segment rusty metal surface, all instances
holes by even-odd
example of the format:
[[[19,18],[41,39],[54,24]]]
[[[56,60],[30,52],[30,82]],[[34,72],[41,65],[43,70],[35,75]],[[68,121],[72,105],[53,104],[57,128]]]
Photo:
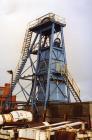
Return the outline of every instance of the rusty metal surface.
[[[66,125],[65,122],[61,122],[61,123],[52,124],[47,127],[46,126],[42,127],[43,126],[28,128],[18,128],[17,126],[17,129],[7,130],[2,130],[1,128],[0,133],[0,138],[1,138],[5,139],[8,135],[7,140],[8,140],[8,136],[9,138],[11,140],[11,139],[14,140],[48,140],[46,139],[51,140],[75,140],[75,138],[88,138],[88,137],[92,138],[92,131],[88,132],[85,128],[86,127],[82,127],[86,123],[80,122],[66,122]],[[75,126],[79,126],[81,128],[79,129],[80,128],[75,128]],[[81,133],[80,131],[81,129]]]
[[[55,136],[56,140],[75,140],[76,138],[76,133],[74,132],[60,131],[59,131],[55,133]],[[55,139],[50,139],[53,140]]]
[[[89,128],[92,127],[91,125],[92,121],[91,123],[92,119],[92,102],[83,102],[81,103],[68,103],[70,104],[66,103],[49,103],[47,108],[46,117],[45,115],[45,120],[51,123],[56,123],[62,121],[68,121],[66,120],[71,121],[69,120],[74,121],[83,121],[88,123],[88,126]],[[43,113],[43,108],[41,104],[42,103],[38,104],[39,108],[40,119],[42,117]]]

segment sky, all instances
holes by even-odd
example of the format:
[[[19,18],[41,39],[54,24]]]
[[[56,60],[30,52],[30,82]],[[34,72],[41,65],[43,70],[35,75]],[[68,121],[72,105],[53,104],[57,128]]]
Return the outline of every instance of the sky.
[[[68,66],[71,73],[75,80],[79,86],[81,91],[81,99],[84,100],[88,100],[92,101],[92,63],[91,65],[92,57],[92,5],[92,0],[0,0],[0,86],[1,86],[10,81],[11,77],[6,71],[11,69],[14,71],[19,60],[20,55],[22,48],[23,41],[26,29],[28,22],[29,22],[41,16],[50,12],[52,12],[66,19],[66,26],[64,30],[64,34],[66,50]]]

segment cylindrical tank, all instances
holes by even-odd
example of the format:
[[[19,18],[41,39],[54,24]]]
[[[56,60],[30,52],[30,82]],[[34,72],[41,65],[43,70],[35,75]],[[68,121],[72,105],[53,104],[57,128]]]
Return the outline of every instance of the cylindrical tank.
[[[5,123],[9,123],[12,122],[10,123],[16,122],[20,120],[28,120],[26,121],[31,122],[33,118],[32,113],[27,111],[19,110],[17,111],[13,111],[8,114],[4,114],[0,115],[0,125],[3,125]]]
[[[27,111],[19,110],[21,111],[13,111],[9,114],[11,114],[13,118],[13,122],[17,122],[16,121],[25,119],[29,121],[32,121],[32,113]]]

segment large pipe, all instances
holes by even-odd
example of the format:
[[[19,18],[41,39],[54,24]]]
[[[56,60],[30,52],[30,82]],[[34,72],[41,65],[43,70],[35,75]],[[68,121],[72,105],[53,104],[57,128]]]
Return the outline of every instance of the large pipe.
[[[17,111],[13,111],[8,114],[4,114],[0,115],[0,125],[3,125],[5,123],[11,123],[16,122],[20,120],[28,120],[26,121],[31,122],[33,118],[32,113],[27,111],[19,110]]]

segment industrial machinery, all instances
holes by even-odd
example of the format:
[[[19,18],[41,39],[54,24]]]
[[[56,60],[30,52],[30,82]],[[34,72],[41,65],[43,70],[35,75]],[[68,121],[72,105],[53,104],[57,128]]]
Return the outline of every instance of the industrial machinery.
[[[81,102],[80,95],[80,91],[76,83],[69,72],[67,66],[66,53],[65,49],[63,29],[66,25],[65,20],[56,15],[52,13],[50,13],[37,19],[29,24],[26,32],[24,40],[20,59],[15,71],[12,77],[13,77],[11,87],[11,94],[14,93],[18,96],[18,101],[14,102],[9,106],[12,111],[12,106],[16,105],[19,110],[13,111],[8,114],[4,114],[0,115],[0,122],[1,126],[0,133],[0,139],[6,139],[13,140],[11,139],[20,140],[26,139],[33,140],[63,140],[80,140],[84,139],[87,140],[92,138],[92,134],[91,130],[92,126],[92,102]],[[5,103],[6,107],[10,102],[10,93]],[[71,96],[74,98],[75,102],[71,102]],[[18,92],[14,92],[20,88]],[[20,109],[21,105],[23,110]],[[24,94],[25,100],[23,97]],[[22,124],[19,122],[22,121]],[[19,96],[20,93],[20,98]]]
[[[71,95],[73,96],[76,102],[81,102],[80,95],[80,91],[77,85],[72,77],[69,72],[67,66],[66,54],[65,49],[64,38],[63,29],[66,25],[65,20],[52,13],[50,13],[46,15],[41,17],[30,23],[29,23],[25,36],[22,50],[20,59],[15,72],[13,76],[12,87],[11,85],[12,91],[13,92],[15,88],[16,90],[17,83],[21,88],[22,92],[16,93],[19,94],[23,94],[26,100],[25,102],[27,106],[28,105],[31,104],[33,111],[34,109],[38,111],[37,107],[37,103],[41,102],[44,109],[45,111],[49,102],[61,102],[68,103],[71,101],[70,96]],[[30,85],[28,91],[25,89]],[[24,84],[27,83],[28,85]]]

